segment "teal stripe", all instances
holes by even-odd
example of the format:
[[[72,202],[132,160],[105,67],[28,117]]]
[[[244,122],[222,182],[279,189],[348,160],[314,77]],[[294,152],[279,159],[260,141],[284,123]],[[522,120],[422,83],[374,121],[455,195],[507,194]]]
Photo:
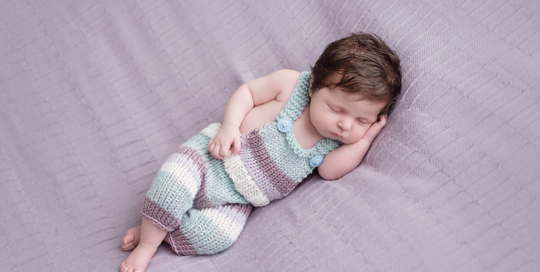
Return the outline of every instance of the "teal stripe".
[[[160,170],[153,182],[152,185],[147,193],[147,197],[168,212],[177,219],[180,219],[185,212],[192,206],[194,195],[192,195],[187,186],[181,182],[170,172],[166,170]]]
[[[200,211],[195,209],[190,209],[187,214],[182,217],[182,222],[179,228],[187,239],[188,239],[195,250],[201,255],[206,255],[218,253],[230,247],[235,241],[230,239],[226,233],[225,233]]]
[[[277,123],[281,118],[286,117],[293,122],[300,116],[306,105],[309,100],[309,95],[308,91],[311,77],[309,72],[302,72],[293,92],[287,102],[284,109],[272,122],[259,130],[259,134],[265,145],[266,150],[281,172],[296,182],[300,182],[315,169],[309,165],[309,160],[315,156],[324,156],[342,144],[338,141],[324,138],[316,144],[313,148],[305,149],[299,144],[294,134],[294,129],[286,133],[279,132],[277,128]]]
[[[187,146],[196,150],[202,157],[205,162],[207,170],[206,184],[207,192],[206,191],[207,198],[213,205],[221,205],[229,203],[239,203],[244,204],[249,203],[235,188],[234,184],[230,176],[226,173],[224,165],[222,160],[218,160],[213,157],[207,148],[210,138],[203,134],[200,133],[182,145]]]
[[[291,148],[285,148],[288,144],[285,135],[277,130],[277,128],[271,127],[265,130],[261,130],[259,134],[265,144],[265,148],[269,155],[283,174],[296,182],[300,182],[309,174],[314,170],[309,164],[309,158],[305,157],[301,157],[294,153]]]

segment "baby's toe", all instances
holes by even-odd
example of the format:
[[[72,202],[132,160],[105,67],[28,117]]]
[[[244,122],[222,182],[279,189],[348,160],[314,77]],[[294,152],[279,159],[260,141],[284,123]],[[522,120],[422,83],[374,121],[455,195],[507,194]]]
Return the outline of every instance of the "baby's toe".
[[[124,244],[122,245],[122,249],[127,250],[132,250],[134,248],[133,243],[129,242],[130,243]]]
[[[126,233],[125,237],[123,239],[123,243],[126,244],[131,243],[134,239],[134,234],[132,233]]]
[[[122,265],[122,269],[121,272],[133,272],[133,269],[129,267],[123,263]]]

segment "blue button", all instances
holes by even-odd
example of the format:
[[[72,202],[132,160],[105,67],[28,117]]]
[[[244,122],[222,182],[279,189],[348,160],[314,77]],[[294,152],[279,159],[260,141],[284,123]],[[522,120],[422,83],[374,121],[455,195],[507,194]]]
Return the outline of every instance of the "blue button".
[[[309,163],[311,167],[317,167],[321,165],[323,161],[323,157],[321,156],[315,156],[311,158]]]
[[[285,133],[291,130],[292,128],[292,123],[286,116],[278,121],[277,127],[280,132]]]

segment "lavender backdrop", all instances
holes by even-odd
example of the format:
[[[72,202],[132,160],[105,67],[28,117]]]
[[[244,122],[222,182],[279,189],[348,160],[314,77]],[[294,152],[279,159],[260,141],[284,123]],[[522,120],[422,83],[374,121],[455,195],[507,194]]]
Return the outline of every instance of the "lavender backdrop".
[[[237,244],[220,255],[196,257],[177,256],[164,244],[150,263],[149,271],[540,271],[540,48],[540,1],[441,1],[422,0],[400,1],[184,1],[140,0],[136,1],[0,0],[0,271],[116,271],[128,254],[119,248],[126,229],[140,224],[139,210],[143,197],[160,165],[177,146],[210,123],[220,121],[229,95],[242,83],[281,69],[308,70],[327,44],[356,30],[379,34],[403,58],[404,92],[389,122],[360,167],[337,182],[327,182],[314,175],[289,197],[253,212]]]

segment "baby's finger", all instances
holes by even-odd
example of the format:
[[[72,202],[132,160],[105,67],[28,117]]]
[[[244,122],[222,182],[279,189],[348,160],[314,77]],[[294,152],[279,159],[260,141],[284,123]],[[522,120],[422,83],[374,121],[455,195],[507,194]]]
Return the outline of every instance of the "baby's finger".
[[[374,122],[371,127],[375,129],[382,129],[382,127],[384,127],[386,123],[387,117],[386,119],[386,115],[384,115],[380,117],[379,122],[378,120],[375,124]]]
[[[219,150],[219,145],[213,145],[212,150],[211,148],[211,153],[214,158],[220,160],[222,159],[219,153],[220,149]]]
[[[225,157],[229,155],[230,155],[231,151],[230,149],[230,145],[222,145],[220,149],[220,150],[219,154],[223,157]]]
[[[241,143],[240,138],[238,135],[237,137],[235,137],[233,145],[234,154],[238,155],[241,147]]]
[[[380,118],[382,119],[376,124],[378,124],[380,128],[384,127],[387,121],[386,115]]]

